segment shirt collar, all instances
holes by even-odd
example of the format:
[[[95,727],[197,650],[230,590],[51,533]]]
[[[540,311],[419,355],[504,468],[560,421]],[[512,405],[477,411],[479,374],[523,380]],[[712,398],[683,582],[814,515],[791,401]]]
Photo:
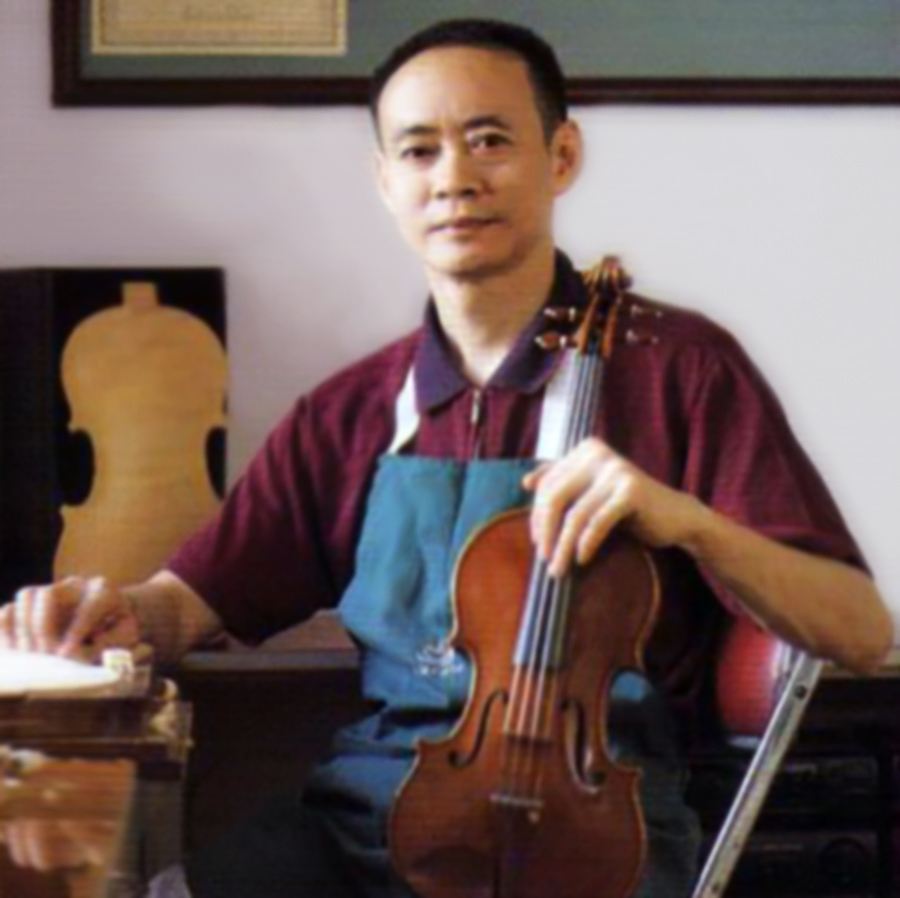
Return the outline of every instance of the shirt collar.
[[[460,371],[448,341],[441,327],[433,301],[429,301],[425,315],[422,338],[417,348],[414,372],[418,412],[432,411],[472,386]],[[505,359],[485,387],[533,393],[544,386],[558,366],[561,356],[560,352],[549,352],[537,346],[534,339],[546,329],[546,319],[542,308],[522,331]],[[582,307],[586,305],[587,298],[582,279],[564,254],[557,250],[554,282],[545,305],[575,306]]]

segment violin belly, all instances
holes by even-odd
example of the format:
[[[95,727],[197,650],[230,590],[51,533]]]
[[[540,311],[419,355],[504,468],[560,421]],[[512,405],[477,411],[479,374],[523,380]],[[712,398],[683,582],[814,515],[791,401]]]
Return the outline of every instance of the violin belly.
[[[611,538],[591,564],[576,575],[563,664],[536,671],[514,661],[532,554],[526,511],[502,514],[475,535],[460,559],[455,582],[456,621],[452,645],[472,658],[474,677],[468,704],[455,729],[445,740],[420,742],[417,760],[397,794],[389,823],[390,850],[397,871],[422,898],[629,898],[640,879],[646,856],[645,828],[639,798],[640,771],[612,764],[605,752],[609,685],[620,668],[642,668],[644,646],[652,629],[659,600],[657,577],[649,555],[631,539]]]
[[[424,898],[548,898],[625,898],[632,893],[642,871],[645,851],[641,816],[627,813],[636,797],[638,773],[588,796],[572,781],[547,787],[543,800],[473,792],[473,780],[487,779],[485,767],[494,767],[498,775],[502,763],[498,753],[477,771],[463,770],[447,775],[446,748],[430,744],[424,746],[415,779],[408,779],[397,800],[390,824],[391,848],[396,863],[412,888]],[[400,814],[428,822],[420,828],[402,830],[395,825]],[[598,831],[607,834],[601,841],[596,838]]]

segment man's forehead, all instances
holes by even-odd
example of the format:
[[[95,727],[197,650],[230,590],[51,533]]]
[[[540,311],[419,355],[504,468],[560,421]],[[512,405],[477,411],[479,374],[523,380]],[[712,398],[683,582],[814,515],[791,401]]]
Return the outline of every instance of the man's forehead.
[[[527,64],[520,55],[511,50],[501,47],[461,44],[451,44],[430,47],[412,56],[396,69],[386,83],[385,88],[400,76],[418,68],[437,66],[442,63],[465,67],[479,63],[527,70]]]
[[[468,126],[493,119],[510,128],[521,111],[523,98],[530,107],[533,100],[526,64],[517,56],[507,51],[465,46],[432,48],[410,59],[393,74],[386,84],[378,103],[379,120],[389,133],[412,128],[429,127],[437,128],[442,117],[454,118],[456,126]]]

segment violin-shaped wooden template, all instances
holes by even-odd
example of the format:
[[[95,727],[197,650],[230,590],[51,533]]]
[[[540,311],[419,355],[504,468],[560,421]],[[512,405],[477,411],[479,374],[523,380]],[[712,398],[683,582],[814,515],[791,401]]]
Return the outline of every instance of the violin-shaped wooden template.
[[[135,282],[123,284],[123,305],[94,314],[75,329],[65,347],[62,360],[62,381],[71,409],[70,430],[86,432],[92,443],[95,473],[90,495],[84,504],[62,508],[63,528],[54,563],[54,577],[105,575],[113,584],[139,581],[156,571],[173,549],[213,513],[220,503],[209,477],[206,448],[210,432],[225,425],[226,355],[218,338],[204,322],[187,312],[160,304],[154,283]]]

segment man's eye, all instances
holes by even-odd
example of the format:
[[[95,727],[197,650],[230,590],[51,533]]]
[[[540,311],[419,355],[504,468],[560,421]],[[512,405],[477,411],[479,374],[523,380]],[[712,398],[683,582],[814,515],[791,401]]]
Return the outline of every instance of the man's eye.
[[[423,161],[432,157],[437,152],[434,147],[426,145],[411,145],[405,147],[400,150],[400,158],[411,161]]]
[[[511,142],[508,136],[500,132],[486,132],[475,135],[472,140],[472,146],[479,148],[493,149],[508,146]]]

